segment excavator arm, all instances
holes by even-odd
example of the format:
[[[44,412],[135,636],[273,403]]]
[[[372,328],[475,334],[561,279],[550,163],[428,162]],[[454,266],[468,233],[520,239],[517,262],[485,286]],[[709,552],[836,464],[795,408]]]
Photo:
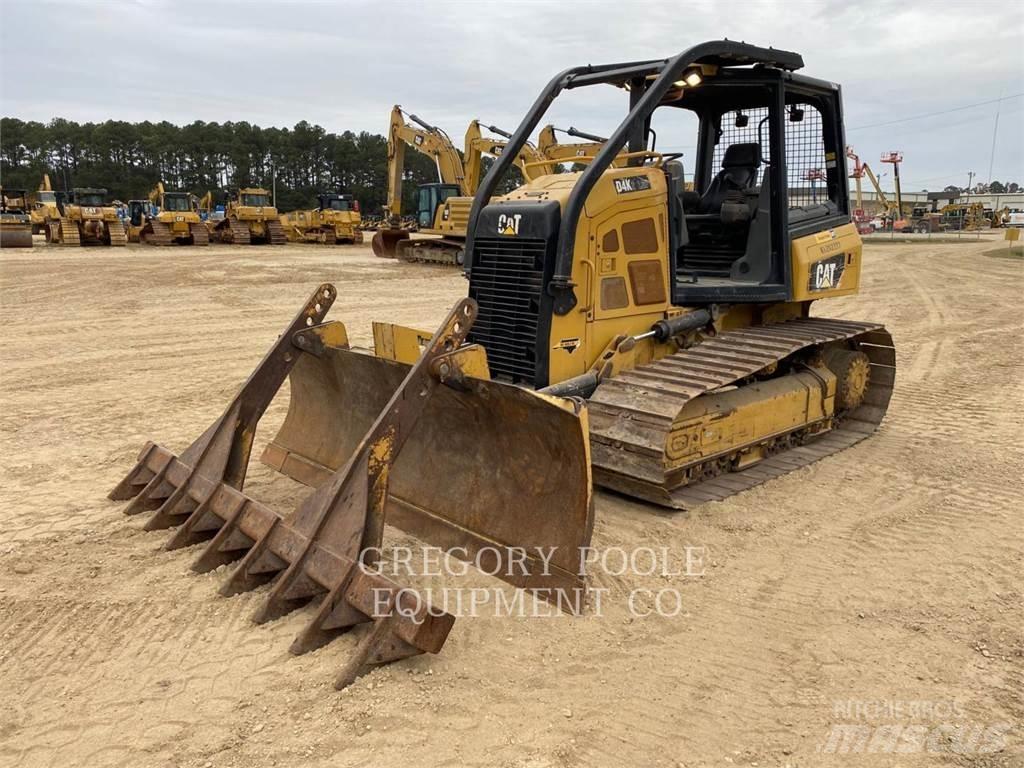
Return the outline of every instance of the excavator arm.
[[[481,123],[474,119],[468,126],[464,141],[464,157],[466,184],[469,195],[474,195],[480,182],[483,155],[498,157],[507,144],[511,134],[494,126],[485,126],[490,131],[504,138],[499,139],[484,137],[481,131]],[[527,142],[516,158],[515,163],[526,181],[530,181],[541,176],[553,173],[554,168],[536,148]]]
[[[148,198],[151,203],[162,209],[164,205],[164,199],[165,189],[161,181],[158,181],[156,185],[148,194]]]
[[[540,155],[545,159],[556,162],[572,162],[581,157],[595,157],[604,146],[607,140],[603,137],[590,135],[571,127],[566,130],[548,124],[541,130],[538,141],[537,149]],[[563,132],[570,136],[587,139],[587,141],[574,143],[559,143],[555,135],[556,131]],[[617,157],[612,163],[612,167],[625,167],[629,161],[625,158]]]
[[[406,115],[398,104],[392,110],[388,138],[388,184],[387,215],[394,217],[401,216],[402,181],[406,144],[434,159],[440,183],[459,185],[463,195],[472,196],[466,185],[466,176],[461,157],[449,138],[442,130],[427,123],[411,113]],[[406,117],[414,124],[407,122]]]

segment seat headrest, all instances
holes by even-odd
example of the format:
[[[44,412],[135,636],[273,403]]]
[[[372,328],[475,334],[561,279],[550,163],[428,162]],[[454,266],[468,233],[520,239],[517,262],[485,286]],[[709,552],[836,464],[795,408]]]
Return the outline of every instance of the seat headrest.
[[[749,167],[758,168],[761,163],[761,156],[760,145],[757,143],[737,143],[729,146],[726,150],[723,157],[722,164],[722,168]]]

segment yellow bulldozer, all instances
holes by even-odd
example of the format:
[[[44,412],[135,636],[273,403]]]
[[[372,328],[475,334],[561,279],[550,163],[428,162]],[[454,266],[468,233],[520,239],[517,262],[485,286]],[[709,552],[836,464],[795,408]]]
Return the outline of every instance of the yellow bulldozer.
[[[67,195],[56,193],[56,202],[52,208],[48,206],[43,208],[45,233],[49,244],[68,246],[103,245],[108,246],[126,246],[127,234],[115,207],[107,201],[107,190],[100,188],[75,188]]]
[[[28,199],[26,190],[0,187],[0,247],[6,248],[25,247],[33,247],[32,232],[32,223],[29,211]]]
[[[216,222],[212,230],[212,237],[222,243],[247,245],[254,244],[284,245],[288,242],[276,208],[271,203],[269,191],[261,188],[241,188],[228,200],[224,218],[220,221]]]
[[[130,241],[156,246],[185,245],[205,246],[209,244],[209,231],[200,216],[195,197],[187,192],[166,190],[162,182],[158,182],[148,196],[148,200],[131,200],[128,204],[128,237]]]
[[[238,560],[221,592],[231,594],[272,582],[255,620],[268,621],[312,600],[315,606],[291,651],[303,653],[358,625],[368,626],[334,684],[343,688],[370,666],[440,649],[456,618],[376,568],[385,522],[569,611],[582,611],[587,588],[584,566],[594,521],[593,484],[674,510],[723,499],[849,447],[871,435],[885,415],[895,380],[896,357],[890,333],[878,322],[821,316],[815,301],[855,295],[861,286],[862,244],[851,217],[839,86],[801,74],[800,54],[730,41],[711,41],[669,58],[567,69],[547,84],[479,186],[468,215],[465,248],[468,295],[456,303],[436,333],[375,322],[373,350],[354,349],[342,322],[325,320],[332,303],[345,298],[330,284],[318,286],[217,420],[180,455],[150,442],[110,498],[130,501],[126,513],[155,510],[146,528],[176,528],[167,548],[203,544],[193,567],[201,572]],[[598,86],[623,88],[629,103],[621,123],[582,171],[542,176],[501,197],[494,193],[549,106],[563,90],[580,90],[583,99]],[[261,461],[311,488],[294,510],[281,513],[246,493],[244,481],[257,421],[288,377],[290,400],[285,421],[263,450]],[[688,175],[679,155],[654,152],[646,144],[653,113],[686,109],[697,117],[697,135],[673,137],[673,143],[697,146]],[[821,183],[809,194],[804,179],[818,169]]]
[[[359,203],[352,195],[336,193],[321,193],[317,195],[318,207],[310,210],[296,211],[281,215],[280,222],[287,238],[291,242],[306,242],[332,245],[340,243],[361,244],[363,240]]]

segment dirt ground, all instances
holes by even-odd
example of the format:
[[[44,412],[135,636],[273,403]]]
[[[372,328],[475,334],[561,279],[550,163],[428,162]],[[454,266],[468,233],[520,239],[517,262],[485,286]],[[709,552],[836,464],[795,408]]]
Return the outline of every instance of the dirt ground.
[[[0,764],[16,766],[254,767],[259,766],[756,766],[1024,765],[1024,539],[1021,519],[1024,261],[981,254],[991,243],[868,245],[861,296],[819,304],[814,313],[885,322],[896,340],[899,369],[891,409],[878,434],[843,453],[730,499],[676,515],[606,493],[597,494],[595,547],[705,547],[703,576],[595,573],[593,582],[609,590],[601,614],[578,618],[462,617],[440,655],[417,657],[376,670],[339,694],[330,683],[357,640],[348,635],[311,654],[292,658],[287,645],[311,614],[309,607],[265,626],[249,622],[264,590],[227,599],[215,594],[227,571],[198,575],[189,570],[195,550],[162,551],[167,532],[149,533],[104,496],[129,468],[148,437],[179,452],[211,422],[316,283],[328,279],[340,288],[331,317],[346,321],[355,344],[369,344],[372,318],[432,328],[466,287],[462,276],[444,268],[377,261],[365,247],[37,249],[0,253]],[[296,501],[298,485],[253,462],[251,494],[285,512]],[[668,585],[679,589],[683,607],[677,616],[634,617],[627,596]],[[835,726],[895,727],[899,753],[837,745]],[[956,750],[946,725],[983,729],[980,748]],[[282,397],[265,417],[264,441],[284,414]],[[929,741],[915,750],[912,736],[922,725]]]

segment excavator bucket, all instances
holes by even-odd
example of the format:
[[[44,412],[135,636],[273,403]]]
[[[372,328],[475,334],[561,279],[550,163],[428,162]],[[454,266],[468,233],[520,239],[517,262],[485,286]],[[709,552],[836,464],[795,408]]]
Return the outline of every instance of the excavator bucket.
[[[397,258],[399,243],[410,238],[410,233],[406,230],[395,228],[382,228],[375,233],[371,240],[371,245],[374,255],[380,258]]]
[[[219,418],[179,456],[153,442],[144,447],[135,466],[109,495],[114,500],[129,500],[127,515],[155,509],[145,529],[175,528],[167,549],[204,544],[192,569],[203,572],[240,560],[220,591],[227,596],[273,582],[256,622],[270,621],[311,600],[319,600],[313,618],[292,644],[292,653],[308,652],[359,624],[372,624],[334,684],[344,688],[368,667],[425,652],[438,653],[456,619],[372,567],[387,521],[486,570],[574,612],[582,608],[584,589],[583,561],[593,527],[586,414],[573,403],[476,378],[482,350],[463,343],[476,315],[475,301],[460,300],[412,366],[349,351],[342,324],[322,321],[337,292],[326,283],[313,294]],[[258,420],[290,373],[293,392],[287,421],[263,459],[316,487],[289,514],[281,514],[247,495],[242,489]]]

